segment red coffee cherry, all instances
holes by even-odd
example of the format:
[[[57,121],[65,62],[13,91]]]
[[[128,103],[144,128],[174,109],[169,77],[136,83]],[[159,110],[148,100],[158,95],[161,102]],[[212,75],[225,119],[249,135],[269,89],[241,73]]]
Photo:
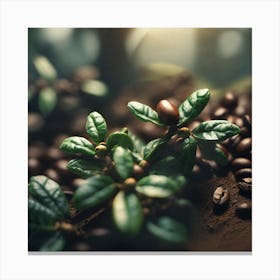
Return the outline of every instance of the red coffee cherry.
[[[179,112],[176,106],[168,101],[169,100],[161,100],[157,105],[156,110],[161,121],[166,124],[169,125],[174,125],[178,123],[179,119]]]

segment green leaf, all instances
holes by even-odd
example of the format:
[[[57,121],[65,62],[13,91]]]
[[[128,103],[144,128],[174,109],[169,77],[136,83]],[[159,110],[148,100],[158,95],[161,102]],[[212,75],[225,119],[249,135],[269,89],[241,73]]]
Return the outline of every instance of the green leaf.
[[[165,149],[167,141],[168,140],[164,139],[158,138],[160,139],[155,139],[147,143],[145,147],[143,153],[145,161],[146,160],[152,160],[159,156],[161,152]]]
[[[44,88],[39,92],[38,103],[39,108],[41,113],[44,115],[46,115],[53,111],[56,106],[57,102],[57,95],[56,91],[52,88],[51,87],[47,87],[45,88]]]
[[[222,141],[239,133],[240,131],[239,127],[227,121],[223,120],[210,120],[212,121],[207,121],[202,123],[192,131],[194,137],[198,139],[206,140],[211,141]]]
[[[172,156],[167,156],[169,157],[166,157],[157,162],[156,162],[151,166],[150,173],[159,175],[174,174],[180,173],[182,167],[180,162],[176,158]]]
[[[36,205],[34,204],[30,206],[33,210],[37,208],[41,213],[45,211],[45,215],[52,216],[57,219],[65,218],[69,213],[68,204],[66,198],[59,185],[54,181],[44,176],[40,175],[40,176],[31,177],[29,185],[29,193],[33,201],[37,201],[39,203]],[[38,206],[41,205],[41,207]]]
[[[71,136],[73,137],[66,138],[62,143],[59,148],[65,152],[74,154],[77,153],[81,153],[88,156],[92,156],[95,155],[94,146],[86,139],[82,137],[75,136]]]
[[[79,159],[74,159],[68,162],[67,167],[70,170],[74,173],[83,178],[86,179],[96,174],[96,172],[100,171],[104,168],[104,164],[102,161],[92,158],[94,159],[89,160]]]
[[[130,131],[128,129],[128,135],[132,141],[133,143],[134,148],[133,151],[138,153],[142,153],[143,149],[145,145],[143,141],[138,137]]]
[[[134,165],[133,159],[129,151],[126,149],[120,146],[119,146],[114,150],[113,155],[113,159],[115,163],[115,167],[117,172],[123,180],[127,178],[131,175],[133,168],[133,163]]]
[[[65,240],[60,232],[55,232],[50,238],[46,240],[42,246],[41,246],[39,250],[45,252],[51,252],[58,251],[62,251],[65,245]]]
[[[182,152],[181,156],[182,162],[183,171],[185,176],[188,177],[191,175],[195,162],[196,156],[197,142],[193,137],[189,137],[184,140],[182,144]]]
[[[116,196],[113,201],[113,217],[116,225],[119,230],[124,233],[133,235],[137,234],[140,230],[143,222],[143,212],[141,204],[137,196],[133,193],[126,194],[124,191],[120,191]]]
[[[97,175],[86,180],[84,184],[80,185],[74,195],[73,199],[75,206],[79,209],[85,209],[95,207],[109,200],[114,196],[117,191],[117,188],[111,178],[107,176],[103,175]]]
[[[222,150],[218,147],[217,147],[215,142],[203,141],[199,141],[198,144],[203,157],[208,160],[212,160],[216,162],[222,166],[224,166],[228,165],[229,162],[227,157]]]
[[[167,242],[178,243],[182,243],[186,242],[187,238],[187,231],[186,226],[171,218],[166,216],[161,216],[163,217],[158,218],[156,222],[151,222],[150,220],[147,224],[147,228],[149,232],[161,240]]]
[[[109,135],[107,141],[107,146],[111,151],[114,146],[122,146],[123,148],[127,148],[131,150],[133,150],[133,143],[131,139],[128,134],[121,132],[116,132]]]
[[[33,61],[34,65],[40,76],[46,80],[51,82],[55,80],[57,77],[57,73],[54,67],[51,63],[46,57],[42,56],[36,56]]]
[[[86,125],[86,130],[88,134],[95,143],[97,144],[103,141],[104,141],[105,137],[107,133],[107,127],[106,122],[103,117],[102,115],[97,112],[93,112],[88,115]]]
[[[109,91],[107,85],[102,82],[98,80],[85,80],[81,85],[81,90],[86,93],[92,95],[99,97],[103,97],[107,95],[108,95]]]
[[[143,178],[139,181],[138,182],[136,186],[136,191],[150,197],[159,198],[169,197],[170,196],[175,193],[178,189],[178,187],[175,181],[165,176],[161,175],[150,175]]]
[[[165,126],[160,120],[158,116],[157,112],[147,105],[134,101],[132,101],[128,103],[128,109],[139,119],[145,122],[150,122],[155,124],[159,126]]]
[[[191,120],[200,114],[201,112],[207,104],[210,98],[210,93],[208,89],[200,89],[191,94],[180,106],[179,109],[180,118],[179,125],[181,125]]]

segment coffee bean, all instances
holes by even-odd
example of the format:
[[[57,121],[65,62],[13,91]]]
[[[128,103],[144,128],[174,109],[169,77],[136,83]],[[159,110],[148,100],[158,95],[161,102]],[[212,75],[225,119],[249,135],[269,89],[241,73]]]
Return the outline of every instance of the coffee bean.
[[[50,147],[47,149],[46,156],[46,160],[51,161],[55,161],[63,158],[66,155],[59,149],[54,147]]]
[[[239,181],[241,182],[238,182],[238,186],[240,190],[241,191],[245,193],[251,193],[252,189],[252,178],[243,178]]]
[[[241,127],[240,130],[240,134],[241,136],[246,138],[247,137],[251,136],[251,130],[244,126],[245,127]]]
[[[161,100],[157,105],[156,110],[161,121],[166,124],[170,125],[174,125],[178,123],[179,117],[179,112],[176,106],[168,101],[169,100]]]
[[[229,154],[228,150],[223,146],[219,144],[217,144],[217,147],[222,150],[226,157],[229,158],[230,155]]]
[[[201,122],[199,121],[193,121],[191,124],[190,122],[189,129],[192,130],[200,125]]]
[[[241,153],[243,153],[250,152],[252,147],[252,138],[247,137],[247,138],[242,139],[238,145],[236,147],[236,152]]]
[[[230,194],[228,190],[223,188],[224,187],[219,187],[214,191],[213,198],[213,203],[216,205],[224,205],[228,203],[229,202]]]
[[[240,142],[242,138],[238,135],[236,135],[230,138],[230,143],[229,148],[232,150],[234,150],[236,147]]]
[[[247,113],[246,110],[247,109],[243,107],[245,106],[239,106],[234,110],[233,114],[234,112],[234,115],[241,117],[245,116],[243,115]]]
[[[91,247],[89,243],[83,242],[79,242],[77,243],[72,247],[72,251],[90,251],[91,249]]]
[[[44,120],[40,114],[36,113],[28,113],[28,129],[29,133],[34,132],[38,132],[42,128],[44,124]]]
[[[46,150],[46,145],[42,142],[34,142],[36,143],[32,143],[28,148],[28,157],[31,158],[35,158],[40,159],[44,157]]]
[[[60,182],[60,178],[57,172],[56,171],[56,170],[49,168],[51,169],[48,169],[45,171],[45,175],[49,178],[53,180],[58,183]]]
[[[39,175],[38,174],[40,173],[41,169],[41,165],[39,160],[35,158],[29,158],[28,161],[28,170],[29,176]]]
[[[229,92],[225,94],[220,103],[221,103],[222,106],[230,110],[234,110],[237,107],[238,103],[238,97],[233,92]]]
[[[239,204],[236,209],[236,213],[240,218],[245,219],[251,218],[252,206],[253,205],[249,202],[243,202]]]
[[[246,114],[243,118],[244,125],[248,128],[251,128],[251,116],[247,114],[247,116]]]
[[[71,173],[68,169],[67,167],[68,161],[66,160],[59,160],[55,162],[54,167],[59,173],[61,176],[65,177],[69,177]]]
[[[231,163],[232,169],[236,170],[246,168],[251,168],[251,161],[249,159],[245,158],[235,158]]]
[[[250,168],[245,168],[241,169],[240,168],[237,172],[236,170],[235,176],[238,181],[242,179],[243,178],[251,177],[252,175],[252,169]]]
[[[227,109],[223,107],[220,107],[216,109],[213,114],[213,118],[215,119],[219,119],[223,120],[227,118],[228,111]]]
[[[73,178],[72,185],[73,186],[76,188],[77,188],[85,183],[86,180],[81,178],[75,178],[74,180]]]

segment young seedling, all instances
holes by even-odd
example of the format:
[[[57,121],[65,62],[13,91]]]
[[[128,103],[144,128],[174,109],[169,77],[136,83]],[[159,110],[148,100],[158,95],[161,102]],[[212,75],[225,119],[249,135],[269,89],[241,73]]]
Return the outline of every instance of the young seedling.
[[[210,93],[208,89],[201,89],[190,95],[178,108],[166,100],[161,100],[158,104],[156,110],[144,104],[133,101],[128,103],[129,110],[140,120],[146,122],[151,122],[155,125],[168,128],[166,134],[145,144],[135,135],[126,128],[108,135],[106,121],[100,113],[94,111],[88,115],[85,128],[89,138],[74,136],[65,139],[59,147],[65,152],[78,155],[77,159],[70,160],[67,166],[70,170],[86,180],[79,186],[74,194],[72,202],[75,208],[82,211],[88,209],[95,211],[104,204],[112,206],[113,218],[117,228],[122,234],[134,236],[142,230],[144,222],[144,208],[146,197],[158,202],[174,201],[178,205],[183,203],[175,195],[187,185],[195,162],[197,148],[198,146],[204,158],[215,161],[222,166],[228,165],[228,160],[218,143],[239,133],[239,128],[230,122],[221,120],[214,120],[203,122],[193,130],[186,126],[199,115],[209,101]],[[147,219],[145,229],[153,235],[162,240],[175,243],[183,243],[186,239],[187,233],[185,225],[167,216],[160,216],[156,213],[155,218]],[[169,142],[176,137],[176,149],[167,149]],[[61,217],[56,217],[60,221],[64,222]],[[43,187],[47,186],[44,182]]]

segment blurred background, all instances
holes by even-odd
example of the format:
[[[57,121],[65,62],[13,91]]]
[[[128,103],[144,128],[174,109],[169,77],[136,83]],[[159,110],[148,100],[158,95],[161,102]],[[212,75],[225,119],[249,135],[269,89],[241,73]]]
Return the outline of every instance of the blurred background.
[[[245,113],[250,114],[251,101],[251,29],[219,28],[166,28],[162,29],[120,28],[30,28],[28,34],[28,70],[29,74],[28,81],[29,176],[42,173],[64,184],[72,185],[72,181],[64,180],[63,169],[66,169],[67,156],[60,152],[59,146],[63,139],[73,134],[86,137],[85,128],[86,117],[90,111],[99,111],[106,119],[110,132],[126,126],[146,141],[162,136],[163,130],[149,123],[143,123],[134,118],[127,108],[127,102],[134,100],[145,103],[155,108],[159,100],[167,99],[177,106],[194,90],[207,87],[211,92],[211,102],[200,117],[199,121],[211,118],[225,118],[227,112],[210,113],[216,101],[229,91],[233,91],[240,96],[239,104],[234,113],[241,116]]]

